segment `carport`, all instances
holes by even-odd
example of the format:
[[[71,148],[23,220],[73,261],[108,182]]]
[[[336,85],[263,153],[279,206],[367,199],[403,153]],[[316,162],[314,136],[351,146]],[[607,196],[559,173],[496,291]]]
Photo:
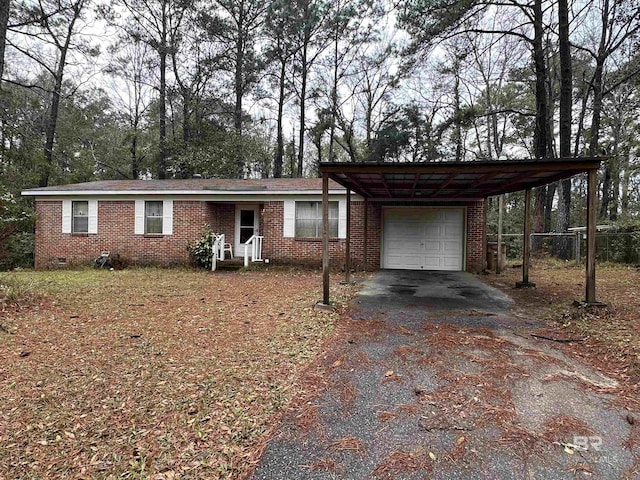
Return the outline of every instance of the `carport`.
[[[330,178],[345,187],[347,191],[347,226],[345,252],[345,271],[348,282],[351,265],[351,192],[356,193],[365,200],[364,243],[367,243],[368,220],[366,204],[372,202],[379,202],[386,205],[423,206],[445,207],[463,202],[484,201],[489,197],[519,191],[525,191],[524,239],[528,238],[531,231],[531,192],[533,188],[539,187],[583,173],[587,173],[587,196],[586,231],[587,239],[585,300],[588,305],[596,303],[595,246],[596,220],[596,192],[597,172],[602,158],[560,158],[562,159],[413,163],[346,163],[324,162],[319,165],[323,181],[323,303],[329,306],[329,200],[328,187]],[[522,281],[519,286],[529,286],[529,242],[525,241],[523,250]],[[483,238],[483,258],[487,242]],[[486,212],[483,221],[486,228]]]

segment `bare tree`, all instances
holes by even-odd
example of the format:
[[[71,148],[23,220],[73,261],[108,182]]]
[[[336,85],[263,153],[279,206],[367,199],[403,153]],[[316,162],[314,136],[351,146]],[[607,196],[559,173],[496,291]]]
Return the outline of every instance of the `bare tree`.
[[[344,81],[345,76],[353,74],[353,68],[369,42],[375,39],[375,32],[372,26],[381,15],[375,3],[370,1],[338,0],[333,3],[328,20],[328,29],[330,30],[331,52],[328,59],[327,66],[330,71],[331,85],[328,96],[329,128],[329,142],[328,161],[335,161],[335,148],[337,132],[340,123],[343,134],[346,138],[353,139],[353,122],[346,122],[340,111],[345,100],[341,99],[340,88]],[[348,140],[345,145],[353,145],[353,140]],[[353,151],[351,146],[347,151]]]
[[[221,57],[220,67],[232,75],[232,86],[234,101],[233,121],[235,133],[239,140],[238,144],[240,149],[236,155],[236,177],[241,178],[244,174],[245,160],[242,151],[243,119],[243,103],[252,86],[257,82],[262,65],[256,50],[256,39],[265,21],[268,3],[261,0],[216,0],[219,11],[213,15],[203,11],[202,16],[206,19],[207,33],[212,40],[219,42],[223,45],[224,53]]]
[[[329,36],[327,30],[326,18],[329,13],[329,4],[324,0],[296,0],[296,13],[299,23],[303,27],[299,30],[296,41],[298,45],[297,54],[295,58],[295,68],[297,75],[297,92],[299,103],[299,138],[297,156],[297,165],[296,174],[299,178],[303,175],[305,148],[305,137],[307,130],[306,104],[307,100],[309,83],[309,75],[316,62],[328,44]]]
[[[54,145],[64,79],[72,51],[76,50],[88,54],[96,53],[80,35],[89,0],[41,0],[36,4],[24,7],[17,13],[21,19],[8,29],[14,34],[8,45],[40,66],[51,76],[53,82],[50,92],[50,105],[45,128],[44,156],[45,162],[40,175],[39,186],[48,186],[54,162]]]
[[[627,80],[640,72],[640,66],[631,63],[628,71],[624,71],[608,85],[606,77],[607,64],[615,54],[637,38],[640,31],[640,4],[628,0],[622,1],[601,0],[595,4],[600,18],[599,26],[600,34],[596,48],[589,46],[588,40],[578,47],[587,53],[595,62],[595,67],[589,83],[592,96],[592,109],[589,145],[589,154],[595,156],[603,153],[599,145],[600,141],[602,108],[604,97],[612,92]],[[604,180],[602,184],[602,192],[601,217],[606,216],[612,192],[612,180],[611,163],[608,159],[605,163]]]
[[[150,47],[145,43],[135,39],[131,41],[124,41],[114,46],[113,50],[114,58],[106,71],[115,78],[113,89],[117,104],[127,123],[129,131],[127,135],[130,156],[129,163],[130,178],[135,179],[139,178],[141,173],[141,166],[148,153],[146,148],[141,145],[141,139],[143,132],[143,121],[148,109],[151,96],[151,87],[152,79],[148,77],[151,67],[148,61],[150,54]]]
[[[283,127],[284,121],[284,109],[285,105],[292,94],[290,80],[291,75],[290,66],[294,57],[298,53],[300,46],[295,40],[296,32],[303,26],[298,24],[294,6],[291,2],[284,0],[274,0],[269,5],[266,22],[266,32],[271,44],[267,51],[266,56],[268,60],[274,60],[278,67],[275,76],[277,112],[276,127],[276,146],[273,165],[273,177],[278,178],[282,177],[285,151]]]
[[[371,51],[367,50],[360,60],[361,64],[358,68],[360,75],[354,77],[360,87],[356,97],[364,117],[365,146],[370,152],[374,132],[384,119],[391,93],[398,85],[398,75],[393,72],[394,53],[395,49],[390,40],[385,44],[372,46]]]
[[[0,81],[4,74],[4,65],[5,49],[7,33],[8,24],[10,15],[10,0],[0,0]]]
[[[162,179],[166,178],[168,157],[167,140],[167,71],[171,53],[176,47],[173,43],[180,37],[177,33],[180,29],[186,11],[192,3],[186,0],[120,0],[127,11],[130,17],[126,19],[123,27],[132,39],[142,41],[156,52],[159,63],[158,67],[159,79],[157,88],[159,93],[158,106],[159,143],[156,166],[158,178]]]

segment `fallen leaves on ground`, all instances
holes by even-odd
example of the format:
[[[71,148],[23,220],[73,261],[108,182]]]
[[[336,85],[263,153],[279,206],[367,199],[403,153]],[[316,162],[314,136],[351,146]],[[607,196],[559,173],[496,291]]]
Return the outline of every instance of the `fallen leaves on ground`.
[[[27,308],[5,309],[0,320],[0,396],[4,401],[0,419],[0,478],[238,478],[250,468],[280,412],[292,397],[303,394],[297,376],[316,354],[340,315],[312,311],[312,305],[321,295],[321,276],[316,272],[287,271],[211,273],[186,270],[134,269],[115,272],[98,271],[20,272],[16,278],[35,283],[44,294],[37,303]],[[343,305],[356,287],[334,284],[333,298]]]
[[[614,264],[598,264],[597,269],[597,300],[607,305],[587,307],[573,301],[585,299],[585,274],[584,265],[576,265],[572,262],[561,262],[537,259],[533,262],[530,271],[530,279],[536,283],[536,289],[514,289],[515,281],[520,280],[521,270],[517,268],[507,269],[499,276],[493,275],[483,276],[483,280],[503,290],[516,300],[515,311],[525,316],[546,320],[550,326],[543,336],[559,339],[555,345],[584,360],[610,375],[614,376],[635,393],[630,393],[628,400],[638,408],[640,403],[637,397],[637,386],[640,381],[640,298],[640,271],[634,266]]]

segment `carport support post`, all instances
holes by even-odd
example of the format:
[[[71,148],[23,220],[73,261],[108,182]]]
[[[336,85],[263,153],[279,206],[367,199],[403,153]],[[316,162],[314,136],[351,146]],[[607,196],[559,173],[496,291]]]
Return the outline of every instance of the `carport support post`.
[[[518,288],[535,287],[535,283],[529,282],[530,249],[530,242],[529,240],[531,232],[531,189],[525,189],[525,204],[523,236],[523,254],[522,273],[523,277],[521,282],[516,282],[516,287]]]
[[[496,270],[496,274],[501,274],[503,266],[502,263],[502,233],[503,213],[503,209],[504,197],[502,193],[499,197],[498,216],[497,248]]]
[[[322,225],[322,251],[323,255],[322,259],[323,275],[323,304],[329,305],[330,301],[329,294],[329,225],[329,206],[328,183],[329,178],[327,173],[323,173],[322,182]]]
[[[346,196],[346,228],[345,251],[345,281],[347,284],[350,283],[351,256],[350,251],[351,220],[351,190],[347,187]]]
[[[364,268],[368,270],[368,200],[365,196],[364,203],[364,235],[363,248]]]
[[[487,273],[488,265],[487,259],[488,247],[487,219],[488,201],[488,197],[484,197],[483,220],[483,231],[484,235],[483,239],[482,262],[482,271]]]
[[[588,171],[587,206],[587,241],[586,264],[586,304],[596,304],[596,225],[596,179],[597,172],[594,168]]]

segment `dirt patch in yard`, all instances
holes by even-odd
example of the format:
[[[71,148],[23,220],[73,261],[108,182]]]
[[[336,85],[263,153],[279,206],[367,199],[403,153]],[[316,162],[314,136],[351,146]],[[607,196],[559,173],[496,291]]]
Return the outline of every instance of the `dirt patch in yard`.
[[[39,295],[30,297],[29,306],[18,301],[6,306],[0,317],[0,393],[4,405],[0,414],[0,478],[235,478],[243,475],[286,404],[305,391],[296,378],[322,347],[323,341],[333,330],[339,315],[316,312],[310,307],[321,297],[321,279],[319,273],[289,271],[210,273],[185,270],[139,270],[117,271],[21,272],[10,277],[15,284],[28,283]],[[333,281],[332,297],[342,306],[355,293],[356,287],[340,285]]]
[[[534,333],[564,350],[618,379],[626,392],[625,399],[637,408],[640,404],[638,397],[638,387],[640,380],[640,294],[640,272],[636,267],[611,264],[597,265],[597,299],[607,305],[602,307],[587,307],[574,304],[574,300],[583,301],[585,294],[585,266],[562,262],[537,260],[533,262],[529,277],[538,286],[533,289],[514,289],[515,282],[521,279],[521,268],[507,268],[502,275],[489,275],[481,277],[486,282],[504,291],[517,301],[513,312],[526,317],[535,317],[548,322],[548,328]]]

